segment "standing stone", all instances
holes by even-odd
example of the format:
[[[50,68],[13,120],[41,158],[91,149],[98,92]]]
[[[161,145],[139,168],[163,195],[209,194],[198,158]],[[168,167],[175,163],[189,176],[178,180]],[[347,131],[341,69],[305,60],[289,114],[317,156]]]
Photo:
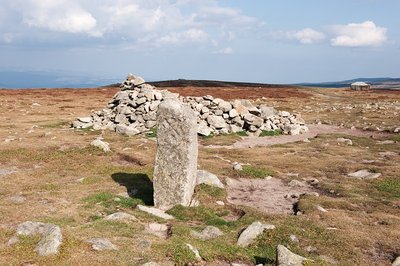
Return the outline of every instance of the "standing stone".
[[[157,114],[157,150],[155,162],[153,183],[154,189],[154,202],[156,207],[163,210],[169,209],[176,205],[189,206],[193,195],[197,174],[197,160],[198,154],[197,131],[197,122],[195,113],[190,107],[185,105],[176,98],[170,97],[160,104]]]

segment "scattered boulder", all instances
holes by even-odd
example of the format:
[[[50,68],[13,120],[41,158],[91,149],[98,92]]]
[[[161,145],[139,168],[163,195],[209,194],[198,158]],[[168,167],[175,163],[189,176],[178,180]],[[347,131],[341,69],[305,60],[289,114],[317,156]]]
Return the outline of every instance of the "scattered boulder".
[[[375,179],[381,176],[381,173],[377,173],[371,172],[368,170],[364,169],[353,173],[348,174],[347,177],[352,178],[365,179],[363,180]]]
[[[55,225],[38,222],[27,221],[18,225],[16,232],[16,235],[9,240],[8,244],[12,245],[19,242],[18,236],[33,236],[38,234],[42,235],[42,238],[37,245],[35,249],[39,256],[44,256],[53,255],[58,253],[60,246],[62,242],[62,235],[60,227]]]
[[[112,150],[109,147],[109,143],[103,141],[101,137],[99,137],[97,138],[91,142],[91,146],[93,146],[103,150],[105,152],[109,152]]]
[[[189,206],[191,202],[197,177],[197,159],[198,155],[197,124],[194,111],[180,101],[176,98],[170,97],[160,104],[157,114],[157,149],[154,170],[153,186],[154,188],[154,199],[155,207],[165,210],[169,209],[176,205]]]
[[[123,212],[118,212],[111,214],[105,217],[106,220],[117,221],[137,221],[137,218],[134,216],[130,214]]]
[[[240,235],[236,244],[242,247],[246,247],[252,243],[259,235],[263,233],[264,230],[269,229],[267,230],[275,229],[275,226],[270,224],[264,224],[260,222],[256,221],[257,222],[254,222],[243,231]]]
[[[118,250],[118,248],[112,243],[108,239],[102,238],[92,238],[87,240],[86,241],[86,242],[92,244],[91,246],[93,250],[97,251],[110,250]]]
[[[195,237],[196,238],[203,240],[209,240],[223,235],[222,231],[216,227],[212,226],[208,226],[201,231],[202,232],[191,231],[191,235]]]
[[[151,223],[145,225],[145,230],[151,234],[163,239],[166,239],[172,234],[171,229],[171,225],[167,224]]]
[[[223,189],[224,187],[223,183],[221,182],[217,176],[207,171],[203,170],[197,170],[197,181],[196,185],[205,184]]]
[[[142,211],[160,218],[168,220],[174,219],[174,217],[168,214],[167,214],[162,210],[152,207],[148,207],[141,205],[137,205],[137,208]]]
[[[277,266],[302,266],[307,259],[303,257],[293,253],[283,245],[278,245],[277,248],[277,257],[276,261]]]

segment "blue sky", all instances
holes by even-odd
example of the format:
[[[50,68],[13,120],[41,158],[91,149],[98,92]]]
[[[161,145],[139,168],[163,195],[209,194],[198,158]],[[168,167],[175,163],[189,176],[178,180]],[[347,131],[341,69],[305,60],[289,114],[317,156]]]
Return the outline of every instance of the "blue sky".
[[[298,1],[246,0],[99,0],[0,0],[0,71],[11,70],[33,70],[101,78],[122,79],[129,73],[140,75],[149,80],[176,79],[211,79],[274,83],[316,82],[342,80],[360,77],[399,77],[400,63],[400,0],[337,0],[333,1],[309,0]]]

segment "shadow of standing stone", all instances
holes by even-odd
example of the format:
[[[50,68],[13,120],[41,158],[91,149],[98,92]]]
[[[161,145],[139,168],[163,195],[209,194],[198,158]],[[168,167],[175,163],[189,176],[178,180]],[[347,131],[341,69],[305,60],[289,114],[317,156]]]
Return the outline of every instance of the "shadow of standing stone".
[[[145,205],[152,206],[154,205],[153,196],[154,191],[153,188],[153,184],[147,174],[139,173],[130,174],[128,173],[115,173],[111,176],[113,180],[121,185],[126,187],[128,195],[132,198],[138,199],[142,200]]]

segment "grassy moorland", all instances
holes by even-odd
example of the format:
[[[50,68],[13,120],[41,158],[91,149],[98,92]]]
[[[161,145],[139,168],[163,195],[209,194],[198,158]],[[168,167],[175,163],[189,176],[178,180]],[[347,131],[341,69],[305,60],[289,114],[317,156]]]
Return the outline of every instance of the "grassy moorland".
[[[108,131],[74,130],[69,128],[70,121],[102,108],[116,91],[115,87],[102,89],[0,90],[0,235],[0,265],[20,265],[27,262],[36,265],[139,265],[152,261],[173,265],[228,265],[232,262],[254,265],[258,263],[275,264],[275,249],[278,244],[285,244],[294,252],[313,260],[309,265],[389,265],[400,253],[400,141],[399,134],[389,133],[373,138],[363,135],[323,134],[306,142],[299,142],[252,148],[230,149],[224,147],[242,139],[241,134],[199,139],[199,168],[215,173],[224,183],[229,178],[256,179],[271,175],[287,184],[293,180],[315,178],[319,181],[312,189],[320,195],[301,196],[296,208],[302,215],[271,214],[258,210],[256,202],[253,208],[228,203],[226,190],[201,185],[196,188],[196,198],[201,202],[198,207],[176,207],[167,211],[177,219],[168,222],[172,227],[172,236],[167,239],[161,239],[144,231],[146,224],[152,222],[167,223],[134,208],[139,204],[152,205],[152,175],[156,144],[152,136],[125,137]],[[224,98],[249,98],[257,103],[265,103],[280,109],[302,114],[308,123],[319,122],[368,130],[372,134],[379,129],[392,129],[400,126],[400,93],[387,91],[355,92],[343,89],[289,88],[285,89],[231,88],[193,88],[170,88],[185,95],[190,94],[197,95],[210,94]],[[15,226],[25,221],[36,221],[56,224],[61,227],[64,239],[59,254],[48,257],[39,257],[33,249],[41,237],[23,237],[17,245],[8,246],[7,241],[15,234]],[[251,223],[256,220],[276,225],[276,229],[265,231],[250,247],[244,248],[236,246],[238,234]],[[208,225],[217,226],[225,234],[213,240],[205,241],[193,238],[190,230],[199,231]],[[94,237],[106,237],[119,248],[115,251],[93,251],[85,240]],[[379,178],[372,180],[348,179],[346,175],[361,169],[382,173]],[[106,221],[104,216],[122,210],[133,215],[139,220],[135,222]],[[100,135],[109,143],[112,151],[106,153],[89,145],[91,141]],[[198,263],[186,243],[197,248],[204,261]],[[232,161],[245,164],[244,171],[239,173],[232,170]],[[337,142],[340,137],[351,139],[353,146]],[[274,134],[267,132],[263,138],[275,138]],[[129,196],[127,192],[136,189],[137,194]],[[297,237],[298,243],[289,239],[292,234]],[[225,201],[225,206],[218,205],[216,201]],[[316,206],[322,206],[327,212],[322,212]],[[266,194],[265,201],[271,196]]]

